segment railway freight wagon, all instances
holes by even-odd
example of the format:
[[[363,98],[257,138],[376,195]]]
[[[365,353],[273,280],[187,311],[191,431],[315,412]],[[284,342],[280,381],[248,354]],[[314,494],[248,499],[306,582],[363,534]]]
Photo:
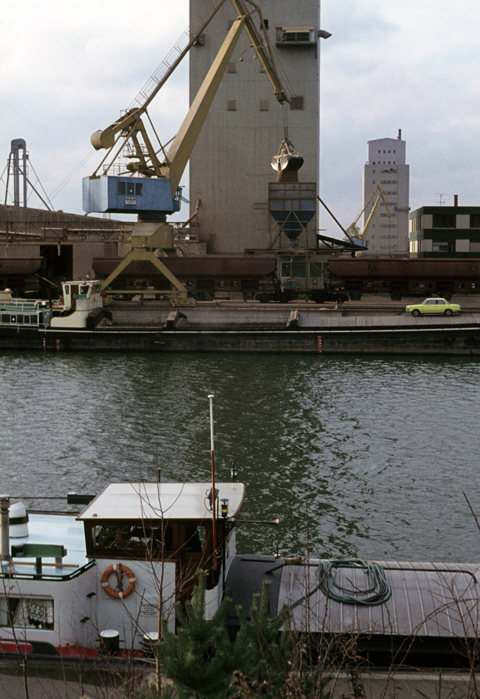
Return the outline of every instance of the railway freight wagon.
[[[198,300],[212,300],[216,298],[242,298],[246,300],[257,298],[259,294],[275,296],[278,286],[276,271],[276,259],[272,257],[198,256],[189,257],[161,257],[161,261],[169,270],[185,287],[191,296]],[[170,288],[170,282],[149,261],[133,261],[112,283],[111,289],[142,292],[147,288],[153,288],[157,294]],[[96,276],[105,279],[113,272],[121,261],[117,258],[94,258],[92,264]]]
[[[364,293],[388,293],[393,300],[400,300],[404,296],[416,296],[423,297],[433,294],[449,299],[453,294],[467,295],[479,293],[480,283],[480,259],[396,259],[339,258],[328,261],[328,284],[332,294],[344,292],[353,300],[359,300]]]
[[[38,293],[41,288],[38,275],[44,263],[42,256],[34,257],[6,257],[0,257],[0,287],[2,290],[7,288],[11,290],[14,296],[25,296],[32,293]]]
[[[162,257],[161,261],[185,287],[191,296],[197,300],[229,299],[257,300],[261,302],[289,302],[297,299],[310,300],[320,303],[330,300],[342,302],[348,299],[347,295],[341,292],[330,294],[328,280],[323,280],[319,289],[318,282],[314,288],[302,288],[295,278],[285,278],[280,274],[278,258],[267,256],[208,256]],[[160,297],[162,290],[170,289],[170,283],[153,264],[147,261],[132,261],[110,285],[112,292],[143,293],[148,289]],[[92,263],[95,277],[106,279],[122,261],[118,258],[94,258]]]

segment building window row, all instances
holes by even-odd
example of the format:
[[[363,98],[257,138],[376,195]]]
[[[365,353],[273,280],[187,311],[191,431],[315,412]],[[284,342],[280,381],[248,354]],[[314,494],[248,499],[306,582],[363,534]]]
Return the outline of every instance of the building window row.
[[[441,214],[433,214],[432,219],[432,228],[456,228],[456,213],[443,213]]]
[[[455,252],[455,241],[432,241],[432,252]]]
[[[470,217],[470,228],[480,228],[480,214],[471,214]]]
[[[432,216],[432,222],[431,227],[435,229],[457,229],[457,213],[434,213]],[[421,215],[410,220],[410,231],[418,231],[423,230],[422,219]],[[470,214],[469,219],[469,229],[480,229],[480,214]]]

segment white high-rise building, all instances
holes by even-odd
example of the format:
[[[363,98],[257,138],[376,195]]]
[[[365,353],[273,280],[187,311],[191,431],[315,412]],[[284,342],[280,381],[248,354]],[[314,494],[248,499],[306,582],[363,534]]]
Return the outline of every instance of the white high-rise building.
[[[367,235],[368,247],[368,255],[384,256],[409,255],[409,166],[406,162],[406,143],[401,137],[400,129],[397,139],[391,138],[376,139],[368,142],[368,159],[363,171],[363,206],[374,193],[363,214],[362,231],[365,226],[369,215],[378,195],[378,184],[385,195],[389,210],[389,216],[381,200],[378,205]]]
[[[190,185],[189,196],[192,214],[198,202],[198,237],[207,247],[209,253],[243,253],[245,249],[266,249],[269,244],[269,183],[276,181],[276,173],[271,166],[272,156],[276,154],[287,129],[289,139],[304,158],[304,164],[299,173],[299,182],[318,183],[319,131],[319,0],[260,0],[257,4],[261,9],[264,23],[282,81],[292,101],[282,105],[277,102],[268,78],[254,52],[249,37],[243,32],[226,71],[190,158]],[[237,14],[231,2],[226,2],[205,30],[204,35],[190,51],[190,101],[194,98]],[[190,17],[193,24],[208,4],[208,0],[190,0]],[[260,19],[255,12],[252,20],[260,30]],[[253,9],[253,4],[245,3],[248,10]]]

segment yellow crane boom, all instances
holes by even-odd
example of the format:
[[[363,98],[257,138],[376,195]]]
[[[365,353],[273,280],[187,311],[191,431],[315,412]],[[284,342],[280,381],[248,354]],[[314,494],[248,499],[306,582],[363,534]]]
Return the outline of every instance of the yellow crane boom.
[[[265,71],[272,85],[275,97],[280,103],[291,101],[280,80],[260,9],[252,0],[231,0],[238,17],[225,40],[190,109],[166,156],[165,161],[160,161],[142,120],[144,116],[149,120],[147,109],[151,102],[220,9],[226,0],[219,0],[161,79],[154,82],[155,87],[144,98],[138,106],[129,109],[118,119],[105,129],[94,132],[91,138],[92,144],[96,150],[107,149],[108,152],[91,177],[95,178],[121,138],[121,150],[129,140],[133,146],[133,157],[137,159],[127,164],[127,170],[133,173],[138,173],[145,177],[163,177],[170,178],[171,173],[179,173],[178,181],[172,181],[172,191],[176,190],[206,116],[240,35],[243,27],[248,34],[251,44]],[[257,13],[260,19],[261,34],[252,20],[252,13]],[[102,170],[105,175],[118,157],[118,151],[109,165]],[[253,7],[250,12],[246,10],[245,2]]]
[[[355,221],[347,228],[345,232],[349,240],[355,239],[365,243],[367,236],[377,208],[380,202],[382,202],[390,219],[391,216],[385,194],[379,185],[377,184]],[[369,215],[362,231],[359,230],[357,223],[368,207],[373,198],[378,191],[378,193]]]
[[[104,289],[134,260],[150,260],[174,286],[182,300],[186,299],[187,291],[154,254],[155,249],[173,249],[173,228],[165,222],[165,215],[172,212],[174,195],[219,86],[243,29],[247,32],[253,49],[261,62],[272,85],[276,99],[281,103],[291,101],[280,80],[268,39],[260,9],[252,0],[231,0],[238,16],[233,23],[186,116],[166,155],[160,160],[148,136],[142,117],[148,118],[147,107],[174,69],[155,87],[142,104],[129,110],[109,127],[94,133],[91,140],[96,149],[108,148],[107,154],[88,182],[84,182],[84,210],[116,211],[120,209],[87,209],[88,203],[99,201],[104,191],[93,181],[102,179],[99,170],[121,140],[121,145],[105,172],[109,169],[128,140],[133,146],[132,158],[126,169],[145,178],[159,179],[162,186],[162,195],[168,204],[155,210],[149,210],[143,221],[139,211],[139,220],[133,228],[131,240],[132,249],[102,285]],[[216,14],[226,0],[219,0],[176,62],[176,66]],[[260,15],[261,34],[252,19],[252,13]],[[134,179],[137,183],[145,180]],[[111,196],[109,186],[107,196]],[[167,185],[168,193],[163,185]]]
[[[166,71],[159,77],[155,75],[150,82],[153,87],[149,90],[141,92],[135,101],[136,105],[130,108],[109,126],[92,134],[91,143],[96,150],[105,149],[109,150],[91,177],[96,177],[117,143],[121,138],[121,148],[123,148],[128,140],[133,141],[135,154],[139,161],[127,169],[131,171],[141,172],[142,176],[161,176],[161,164],[142,121],[144,115],[149,119],[147,109],[150,104],[190,50],[195,44],[208,25],[226,1],[219,0],[212,9],[194,33],[190,33],[190,38],[185,47],[177,52],[177,56],[172,62],[168,62]],[[109,165],[104,168],[104,174],[108,171],[118,156],[118,151]],[[145,144],[145,150],[141,146],[141,140]]]

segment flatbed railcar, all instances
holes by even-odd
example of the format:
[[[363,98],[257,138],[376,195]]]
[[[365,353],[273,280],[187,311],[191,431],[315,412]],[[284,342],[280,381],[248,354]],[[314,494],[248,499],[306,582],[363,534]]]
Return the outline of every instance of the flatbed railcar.
[[[332,294],[344,292],[352,300],[359,300],[364,293],[390,294],[392,300],[400,300],[406,296],[425,297],[433,294],[449,299],[455,294],[465,295],[478,294],[480,287],[480,259],[472,258],[457,259],[361,258],[339,258],[328,261],[328,286]]]

